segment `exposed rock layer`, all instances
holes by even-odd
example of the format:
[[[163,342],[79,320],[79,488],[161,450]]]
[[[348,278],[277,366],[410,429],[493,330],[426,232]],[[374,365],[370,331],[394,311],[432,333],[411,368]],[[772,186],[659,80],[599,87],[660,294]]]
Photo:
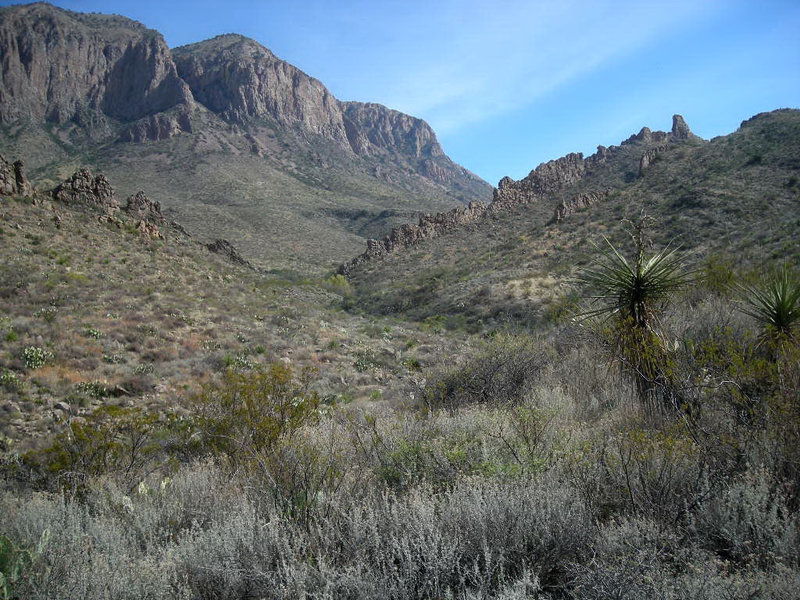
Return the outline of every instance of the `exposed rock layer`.
[[[218,239],[213,242],[205,246],[211,252],[224,256],[232,262],[251,269],[254,269],[253,265],[241,255],[235,247],[228,241],[224,239]]]
[[[551,222],[557,223],[563,220],[569,216],[603,200],[609,195],[607,190],[602,192],[587,192],[578,194],[567,200],[562,201],[556,208]]]

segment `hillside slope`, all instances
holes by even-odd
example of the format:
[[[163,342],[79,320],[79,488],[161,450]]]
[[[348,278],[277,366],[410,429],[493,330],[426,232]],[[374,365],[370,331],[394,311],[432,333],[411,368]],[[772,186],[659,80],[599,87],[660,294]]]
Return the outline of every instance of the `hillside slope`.
[[[706,142],[692,135],[682,118],[676,116],[672,132],[651,132],[647,127],[618,146],[603,148],[587,159],[575,153],[539,166],[528,177],[516,182],[504,177],[495,191],[493,202],[422,219],[419,225],[404,225],[382,240],[370,242],[367,252],[341,268],[348,273],[359,295],[356,306],[379,313],[406,312],[419,318],[440,315],[458,323],[502,322],[508,318],[532,320],[544,318],[569,296],[571,276],[596,253],[594,246],[604,235],[627,248],[626,219],[635,220],[644,212],[655,220],[650,234],[655,245],[675,243],[697,264],[714,257],[752,267],[774,260],[797,261],[800,255],[800,111],[786,109],[758,115],[744,122],[736,132]]]

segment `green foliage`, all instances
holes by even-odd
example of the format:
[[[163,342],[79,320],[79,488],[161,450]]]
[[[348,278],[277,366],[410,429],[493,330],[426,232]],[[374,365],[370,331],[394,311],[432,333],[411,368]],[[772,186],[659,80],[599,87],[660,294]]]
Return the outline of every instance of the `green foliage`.
[[[713,292],[721,295],[727,293],[735,279],[734,272],[734,261],[728,257],[722,257],[715,254],[708,257],[703,264],[700,279],[703,285]]]
[[[33,316],[36,317],[42,318],[45,322],[52,323],[55,319],[58,313],[58,308],[54,306],[48,306],[41,308],[34,312]]]
[[[75,386],[76,392],[95,398],[101,398],[107,396],[109,392],[108,387],[104,382],[98,381],[91,381],[89,382],[78,382]]]
[[[317,418],[320,401],[318,394],[308,390],[308,372],[302,372],[298,378],[288,365],[274,364],[265,368],[257,367],[247,372],[239,372],[229,369],[224,373],[220,382],[206,387],[197,399],[200,409],[199,423],[206,444],[214,451],[225,455],[236,461],[250,462],[256,459],[259,453],[271,450],[281,441],[294,435],[301,427],[312,422]]]
[[[677,290],[687,284],[688,276],[684,271],[682,258],[676,254],[677,249],[665,249],[650,256],[645,255],[643,244],[638,243],[635,258],[630,262],[606,239],[607,249],[598,249],[601,255],[594,264],[583,271],[578,281],[594,291],[588,296],[598,307],[585,312],[583,316],[587,318],[594,316],[614,317],[620,322],[625,322],[633,327],[652,330],[656,327],[658,312]]]
[[[149,363],[142,363],[135,366],[132,372],[137,375],[143,375],[152,374],[154,371],[154,366]]]
[[[800,277],[785,265],[757,285],[740,285],[743,296],[744,304],[740,310],[755,319],[762,327],[762,340],[773,346],[797,342],[797,331],[800,326]]]
[[[15,391],[21,389],[22,383],[16,373],[4,369],[0,371],[0,387],[1,387],[9,391]]]
[[[29,467],[42,486],[62,488],[72,494],[83,494],[92,478],[111,474],[131,489],[149,473],[192,451],[192,426],[190,422],[171,414],[161,416],[135,408],[105,406],[97,409],[84,419],[71,421],[67,429],[55,437],[51,445],[41,450],[29,452],[23,456],[24,464]]]
[[[350,296],[352,293],[352,288],[347,278],[340,274],[334,274],[325,279],[322,286],[334,293],[338,294],[344,297]]]

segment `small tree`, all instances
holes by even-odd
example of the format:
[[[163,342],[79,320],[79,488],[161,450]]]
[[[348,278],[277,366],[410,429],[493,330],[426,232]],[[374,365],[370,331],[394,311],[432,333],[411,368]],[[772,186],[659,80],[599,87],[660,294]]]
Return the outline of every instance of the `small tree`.
[[[677,248],[667,248],[648,256],[646,252],[647,244],[644,233],[648,220],[644,216],[633,228],[631,234],[635,247],[635,255],[630,261],[608,240],[604,238],[606,248],[598,248],[599,255],[595,262],[580,274],[578,281],[594,291],[588,297],[595,307],[581,314],[582,319],[598,317],[611,322],[615,354],[630,371],[642,402],[655,409],[655,393],[666,388],[669,381],[669,358],[661,331],[659,315],[677,290],[689,282],[691,275],[684,268],[682,259],[677,253]]]

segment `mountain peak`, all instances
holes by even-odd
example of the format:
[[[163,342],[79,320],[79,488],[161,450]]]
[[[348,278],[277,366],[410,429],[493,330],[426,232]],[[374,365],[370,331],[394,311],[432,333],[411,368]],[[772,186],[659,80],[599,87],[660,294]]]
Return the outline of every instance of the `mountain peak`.
[[[3,57],[3,70],[0,82],[0,122],[9,123],[19,120],[46,121],[61,124],[71,121],[99,122],[109,118],[128,123],[192,102],[191,93],[185,83],[180,80],[166,44],[160,34],[135,21],[114,15],[84,14],[67,11],[42,3],[7,7],[0,12],[0,53]]]
[[[673,140],[683,140],[688,139],[694,136],[689,127],[682,116],[676,113],[672,118],[672,124],[671,135]]]

